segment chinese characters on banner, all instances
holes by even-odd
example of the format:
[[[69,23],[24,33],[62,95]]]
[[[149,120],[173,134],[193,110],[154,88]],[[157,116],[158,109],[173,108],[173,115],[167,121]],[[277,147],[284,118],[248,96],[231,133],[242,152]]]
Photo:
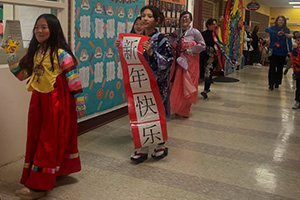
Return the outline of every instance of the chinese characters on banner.
[[[143,56],[143,49],[141,44],[149,39],[149,37],[140,35],[123,33],[119,34],[120,44],[118,48],[123,74],[123,78],[129,113],[131,127],[135,148],[138,148],[163,142],[167,140],[167,132],[165,116],[165,112],[155,78],[153,73]]]

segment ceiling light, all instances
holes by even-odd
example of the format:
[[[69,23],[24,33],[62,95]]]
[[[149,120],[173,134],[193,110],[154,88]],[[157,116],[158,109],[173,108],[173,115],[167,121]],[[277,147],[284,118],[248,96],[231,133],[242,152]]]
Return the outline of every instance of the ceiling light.
[[[300,8],[300,6],[293,6],[293,8]]]
[[[289,4],[300,4],[300,2],[289,2]]]

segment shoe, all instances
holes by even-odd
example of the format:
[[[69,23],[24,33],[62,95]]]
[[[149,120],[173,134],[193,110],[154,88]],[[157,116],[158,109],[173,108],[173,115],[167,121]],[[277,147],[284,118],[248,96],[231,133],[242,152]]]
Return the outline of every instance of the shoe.
[[[269,86],[269,90],[274,90],[274,87],[273,86]]]
[[[208,98],[208,96],[206,92],[204,91],[200,93],[203,97],[204,99]]]
[[[258,63],[257,62],[256,66],[262,66],[262,64]]]
[[[140,163],[145,162],[143,161],[147,160],[148,156],[148,153],[143,153],[136,151],[131,155],[131,161],[137,164]]]
[[[185,116],[175,113],[175,116],[181,118],[181,117],[184,118],[189,118],[189,116]]]
[[[15,192],[17,196],[18,196],[25,200],[32,200],[39,199],[45,196],[46,195],[46,191],[37,192],[30,189],[26,187],[23,188]]]
[[[297,101],[292,107],[292,109],[296,109],[300,108],[300,102]]]
[[[157,159],[161,159],[167,156],[168,154],[168,148],[166,147],[162,147],[158,149],[154,149],[154,152],[151,154],[152,158]]]
[[[285,69],[284,74],[285,76],[288,72],[288,69]]]
[[[275,84],[275,88],[279,88],[279,85],[277,84]]]

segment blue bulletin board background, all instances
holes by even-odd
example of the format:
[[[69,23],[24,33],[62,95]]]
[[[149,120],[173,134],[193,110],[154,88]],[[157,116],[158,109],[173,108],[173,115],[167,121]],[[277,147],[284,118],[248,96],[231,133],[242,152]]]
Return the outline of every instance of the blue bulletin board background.
[[[114,44],[119,33],[130,33],[135,18],[139,15],[139,11],[144,5],[145,0],[104,0],[100,1],[92,0],[75,0],[74,7],[74,53],[78,60],[78,64],[79,76],[82,83],[87,109],[86,114],[83,120],[97,116],[103,113],[117,109],[126,104],[126,98],[124,88],[122,71],[117,48]]]

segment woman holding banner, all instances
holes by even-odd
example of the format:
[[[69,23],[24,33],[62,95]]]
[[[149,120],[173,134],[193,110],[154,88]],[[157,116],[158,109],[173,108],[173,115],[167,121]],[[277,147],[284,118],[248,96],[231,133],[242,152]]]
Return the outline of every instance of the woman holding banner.
[[[151,37],[149,40],[142,43],[142,46],[144,50],[143,54],[145,59],[150,67],[155,77],[162,101],[165,110],[166,118],[170,118],[169,89],[169,74],[170,70],[173,60],[172,49],[167,38],[155,28],[157,24],[164,22],[164,17],[157,7],[153,6],[146,6],[141,9],[141,16],[144,27],[144,35]],[[148,157],[149,146],[146,146],[135,150],[135,151],[131,156],[131,160],[136,163],[144,162]],[[158,144],[151,156],[155,159],[159,159],[163,158],[168,155],[168,148],[166,147],[164,142]]]
[[[174,59],[176,59],[172,66],[170,78],[171,90],[170,100],[171,102],[171,110],[176,114],[185,117],[189,117],[190,109],[192,103],[196,104],[198,93],[199,64],[199,55],[201,51],[205,50],[206,46],[205,42],[200,32],[196,29],[191,27],[190,24],[192,21],[192,14],[187,11],[183,11],[180,16],[180,28],[174,31],[170,36],[169,40],[174,50]]]

